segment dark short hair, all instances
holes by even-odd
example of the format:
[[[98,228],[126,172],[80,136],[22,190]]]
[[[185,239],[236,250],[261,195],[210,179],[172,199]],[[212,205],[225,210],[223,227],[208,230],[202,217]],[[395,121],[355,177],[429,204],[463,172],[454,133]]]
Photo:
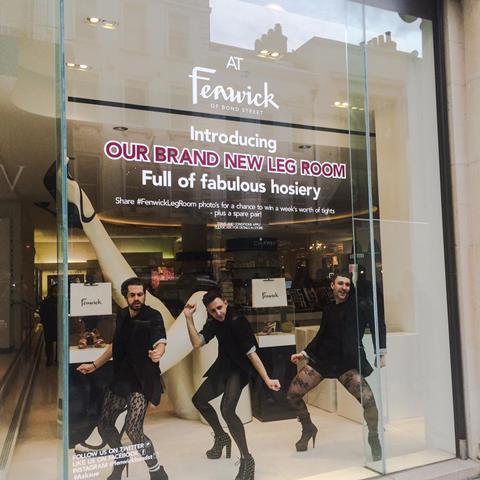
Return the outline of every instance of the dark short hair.
[[[211,303],[217,298],[223,300],[223,297],[220,289],[216,288],[208,291],[207,292],[203,297],[202,301],[206,308]]]
[[[128,287],[131,286],[142,286],[144,294],[146,290],[146,288],[145,284],[140,278],[136,277],[131,277],[123,282],[121,286],[121,293],[123,297],[127,298],[128,292]]]
[[[347,278],[351,281],[352,281],[352,277],[351,273],[346,270],[342,270],[334,273],[334,274],[331,278],[331,282],[334,283],[337,277],[343,277]]]

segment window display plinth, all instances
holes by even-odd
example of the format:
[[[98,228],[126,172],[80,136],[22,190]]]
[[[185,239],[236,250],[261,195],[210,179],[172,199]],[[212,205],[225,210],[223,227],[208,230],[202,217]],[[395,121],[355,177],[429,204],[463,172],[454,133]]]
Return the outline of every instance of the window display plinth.
[[[282,389],[278,392],[274,392],[268,389],[262,380],[257,376],[251,385],[252,401],[252,411],[254,416],[262,422],[288,419],[295,418],[295,414],[290,408],[286,399],[286,394],[289,386],[297,372],[297,368],[294,364],[290,362],[290,356],[296,352],[295,341],[295,334],[275,333],[264,336],[257,336],[259,347],[259,355],[263,362],[268,373],[272,379],[279,379]]]
[[[85,442],[96,427],[100,417],[104,395],[106,390],[112,379],[113,371],[113,366],[112,362],[108,362],[96,371],[88,375],[84,375],[77,371],[77,367],[81,364],[91,362],[100,356],[105,349],[101,348],[89,348],[81,350],[75,347],[70,347],[69,384],[70,399],[69,404],[69,421],[70,426],[69,431],[69,448],[73,448],[78,444]]]

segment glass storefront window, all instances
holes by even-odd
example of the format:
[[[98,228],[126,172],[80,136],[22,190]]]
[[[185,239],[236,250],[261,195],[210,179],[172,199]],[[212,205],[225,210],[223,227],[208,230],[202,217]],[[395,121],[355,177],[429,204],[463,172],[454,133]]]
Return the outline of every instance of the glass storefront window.
[[[59,1],[13,2],[1,0],[0,6],[0,217],[0,478],[62,478],[62,468],[56,461],[62,457],[64,444],[61,430],[62,416],[59,399],[62,395],[57,353],[58,327],[57,303],[62,296],[56,294],[58,286],[56,200],[56,178],[46,185],[42,180],[45,173],[60,157],[60,133],[58,127],[62,97],[59,87],[60,73],[57,68],[61,58],[61,43]]]
[[[257,479],[339,478],[349,468],[353,479],[372,471],[387,473],[455,456],[446,314],[434,86],[432,21],[347,1],[303,2],[223,1],[125,1],[98,6],[67,1],[65,16],[68,175],[63,193],[68,199],[68,272],[70,313],[68,323],[69,442],[65,453],[73,480],[92,471],[101,479],[128,466],[132,476],[172,477],[233,478],[240,466],[240,478],[252,478],[254,456]],[[139,277],[147,287],[145,297],[140,285],[121,286],[129,277]],[[231,461],[211,461],[223,454],[243,457],[238,467]],[[214,289],[220,292],[204,305],[203,294]],[[163,388],[160,405],[143,413],[149,400],[155,405]],[[158,383],[157,353],[164,387]]]

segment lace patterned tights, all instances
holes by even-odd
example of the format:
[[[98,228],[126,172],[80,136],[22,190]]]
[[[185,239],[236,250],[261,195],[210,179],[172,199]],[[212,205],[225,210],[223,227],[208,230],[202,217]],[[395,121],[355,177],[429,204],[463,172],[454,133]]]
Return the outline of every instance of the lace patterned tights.
[[[374,433],[378,431],[378,411],[373,392],[367,382],[356,369],[352,369],[339,376],[338,380],[347,390],[353,396],[361,403],[364,410],[364,417],[370,432]],[[303,399],[303,396],[318,385],[324,378],[315,369],[308,365],[301,369],[291,383],[287,395],[287,400],[300,418],[308,415],[307,407]]]
[[[112,448],[119,448],[122,446],[120,433],[116,428],[115,423],[118,417],[123,411],[127,410],[127,414],[125,420],[125,432],[131,441],[133,445],[143,445],[141,448],[137,447],[139,453],[143,456],[148,467],[152,467],[156,465],[157,461],[154,448],[151,440],[147,437],[143,431],[143,425],[148,403],[144,395],[138,392],[131,393],[125,398],[115,394],[108,390],[105,396],[100,420],[98,426],[99,433],[103,440]]]

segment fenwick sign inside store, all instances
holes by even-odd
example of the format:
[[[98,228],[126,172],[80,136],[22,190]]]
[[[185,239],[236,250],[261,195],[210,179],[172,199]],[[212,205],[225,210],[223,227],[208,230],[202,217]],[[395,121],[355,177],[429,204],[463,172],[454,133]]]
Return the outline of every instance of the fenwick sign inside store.
[[[223,100],[234,104],[261,107],[266,108],[273,107],[279,110],[279,106],[274,100],[274,94],[269,92],[268,82],[264,82],[264,87],[263,92],[254,93],[251,86],[247,86],[245,90],[237,90],[230,86],[216,85],[209,84],[211,77],[198,75],[201,74],[207,74],[214,75],[217,69],[195,66],[189,76],[192,80],[192,104],[197,105],[199,97],[208,100]],[[230,56],[226,65],[226,69],[232,68],[236,70],[240,70],[241,61],[244,59],[240,57]],[[203,83],[200,87],[199,80]]]

